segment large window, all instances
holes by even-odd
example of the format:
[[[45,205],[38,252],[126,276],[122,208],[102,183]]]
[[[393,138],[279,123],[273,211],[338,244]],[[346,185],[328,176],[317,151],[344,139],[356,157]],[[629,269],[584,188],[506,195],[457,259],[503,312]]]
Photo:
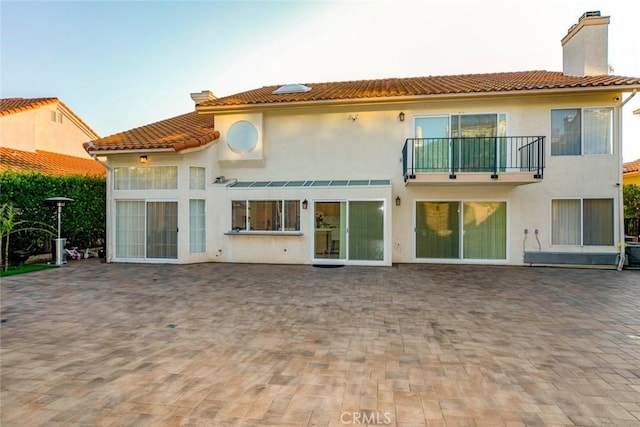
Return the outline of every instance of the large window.
[[[232,230],[237,231],[272,231],[277,232],[296,231],[300,231],[300,202],[297,200],[237,200],[232,202]]]
[[[551,110],[551,152],[552,156],[573,155],[612,154],[613,108],[575,108],[573,109],[563,109]]]
[[[552,245],[600,245],[609,246],[614,244],[613,218],[614,216],[613,199],[554,199],[552,203]]]
[[[189,202],[189,235],[190,239],[189,241],[190,253],[204,253],[206,249],[205,202],[205,200],[195,199],[191,199]]]
[[[507,230],[506,223],[506,202],[496,201],[480,202],[434,201],[435,202],[416,202],[416,258],[447,259],[455,259],[502,260],[506,259]]]
[[[146,190],[169,189],[178,189],[178,168],[175,166],[156,166],[154,167],[120,167],[114,168],[114,181],[116,190]]]

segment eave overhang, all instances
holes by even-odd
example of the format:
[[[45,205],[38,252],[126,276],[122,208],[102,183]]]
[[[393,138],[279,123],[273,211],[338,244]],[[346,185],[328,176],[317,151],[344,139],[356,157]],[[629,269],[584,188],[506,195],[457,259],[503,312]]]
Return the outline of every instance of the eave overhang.
[[[224,114],[233,114],[261,110],[282,110],[296,108],[307,108],[341,106],[370,106],[383,104],[390,105],[421,103],[429,101],[437,101],[482,98],[486,99],[512,97],[561,95],[574,94],[611,93],[625,93],[640,89],[640,84],[625,85],[617,84],[615,85],[589,86],[591,85],[552,88],[528,89],[497,91],[485,91],[414,95],[375,97],[317,100],[307,100],[284,102],[271,102],[212,106],[200,105],[196,106],[196,111],[200,114],[209,114],[213,113]]]
[[[180,141],[170,144],[163,145],[161,144],[150,144],[148,147],[142,146],[126,148],[117,148],[113,149],[96,147],[93,142],[84,143],[83,145],[86,151],[91,155],[103,156],[107,155],[141,153],[151,153],[172,152],[179,153],[186,150],[203,147],[219,139],[220,135],[219,131],[215,130],[211,134],[184,141]]]

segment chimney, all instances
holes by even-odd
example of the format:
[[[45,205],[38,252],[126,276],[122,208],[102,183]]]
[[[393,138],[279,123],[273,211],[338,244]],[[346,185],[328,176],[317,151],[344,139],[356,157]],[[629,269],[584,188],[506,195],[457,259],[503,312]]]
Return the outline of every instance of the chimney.
[[[203,91],[195,93],[190,94],[191,98],[195,103],[197,105],[207,101],[215,100],[216,98],[212,92],[208,90],[203,90]]]
[[[567,34],[561,41],[563,48],[563,74],[571,76],[581,76],[608,75],[608,31],[609,17],[602,17],[599,11],[590,11],[584,13],[580,18],[577,24],[575,24],[569,29]]]

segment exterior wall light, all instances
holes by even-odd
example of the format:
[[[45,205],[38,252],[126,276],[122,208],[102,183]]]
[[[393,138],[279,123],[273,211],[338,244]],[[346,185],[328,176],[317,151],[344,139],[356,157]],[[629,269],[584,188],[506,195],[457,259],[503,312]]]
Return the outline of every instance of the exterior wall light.
[[[302,203],[302,209],[305,209],[305,211],[308,207],[308,201],[305,199]]]
[[[396,206],[400,206],[401,204],[401,199],[398,195],[395,200],[395,204]]]
[[[405,119],[405,114],[404,112],[400,112],[398,116],[399,119],[402,123]]]
[[[148,157],[146,155],[143,155],[139,156],[139,163],[143,164],[147,164],[148,162]]]

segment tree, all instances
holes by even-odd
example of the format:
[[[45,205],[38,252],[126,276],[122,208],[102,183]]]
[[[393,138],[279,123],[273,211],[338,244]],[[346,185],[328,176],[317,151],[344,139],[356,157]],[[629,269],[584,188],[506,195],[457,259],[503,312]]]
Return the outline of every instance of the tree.
[[[633,184],[627,184],[623,186],[623,193],[624,215],[625,218],[640,218],[640,186]]]

